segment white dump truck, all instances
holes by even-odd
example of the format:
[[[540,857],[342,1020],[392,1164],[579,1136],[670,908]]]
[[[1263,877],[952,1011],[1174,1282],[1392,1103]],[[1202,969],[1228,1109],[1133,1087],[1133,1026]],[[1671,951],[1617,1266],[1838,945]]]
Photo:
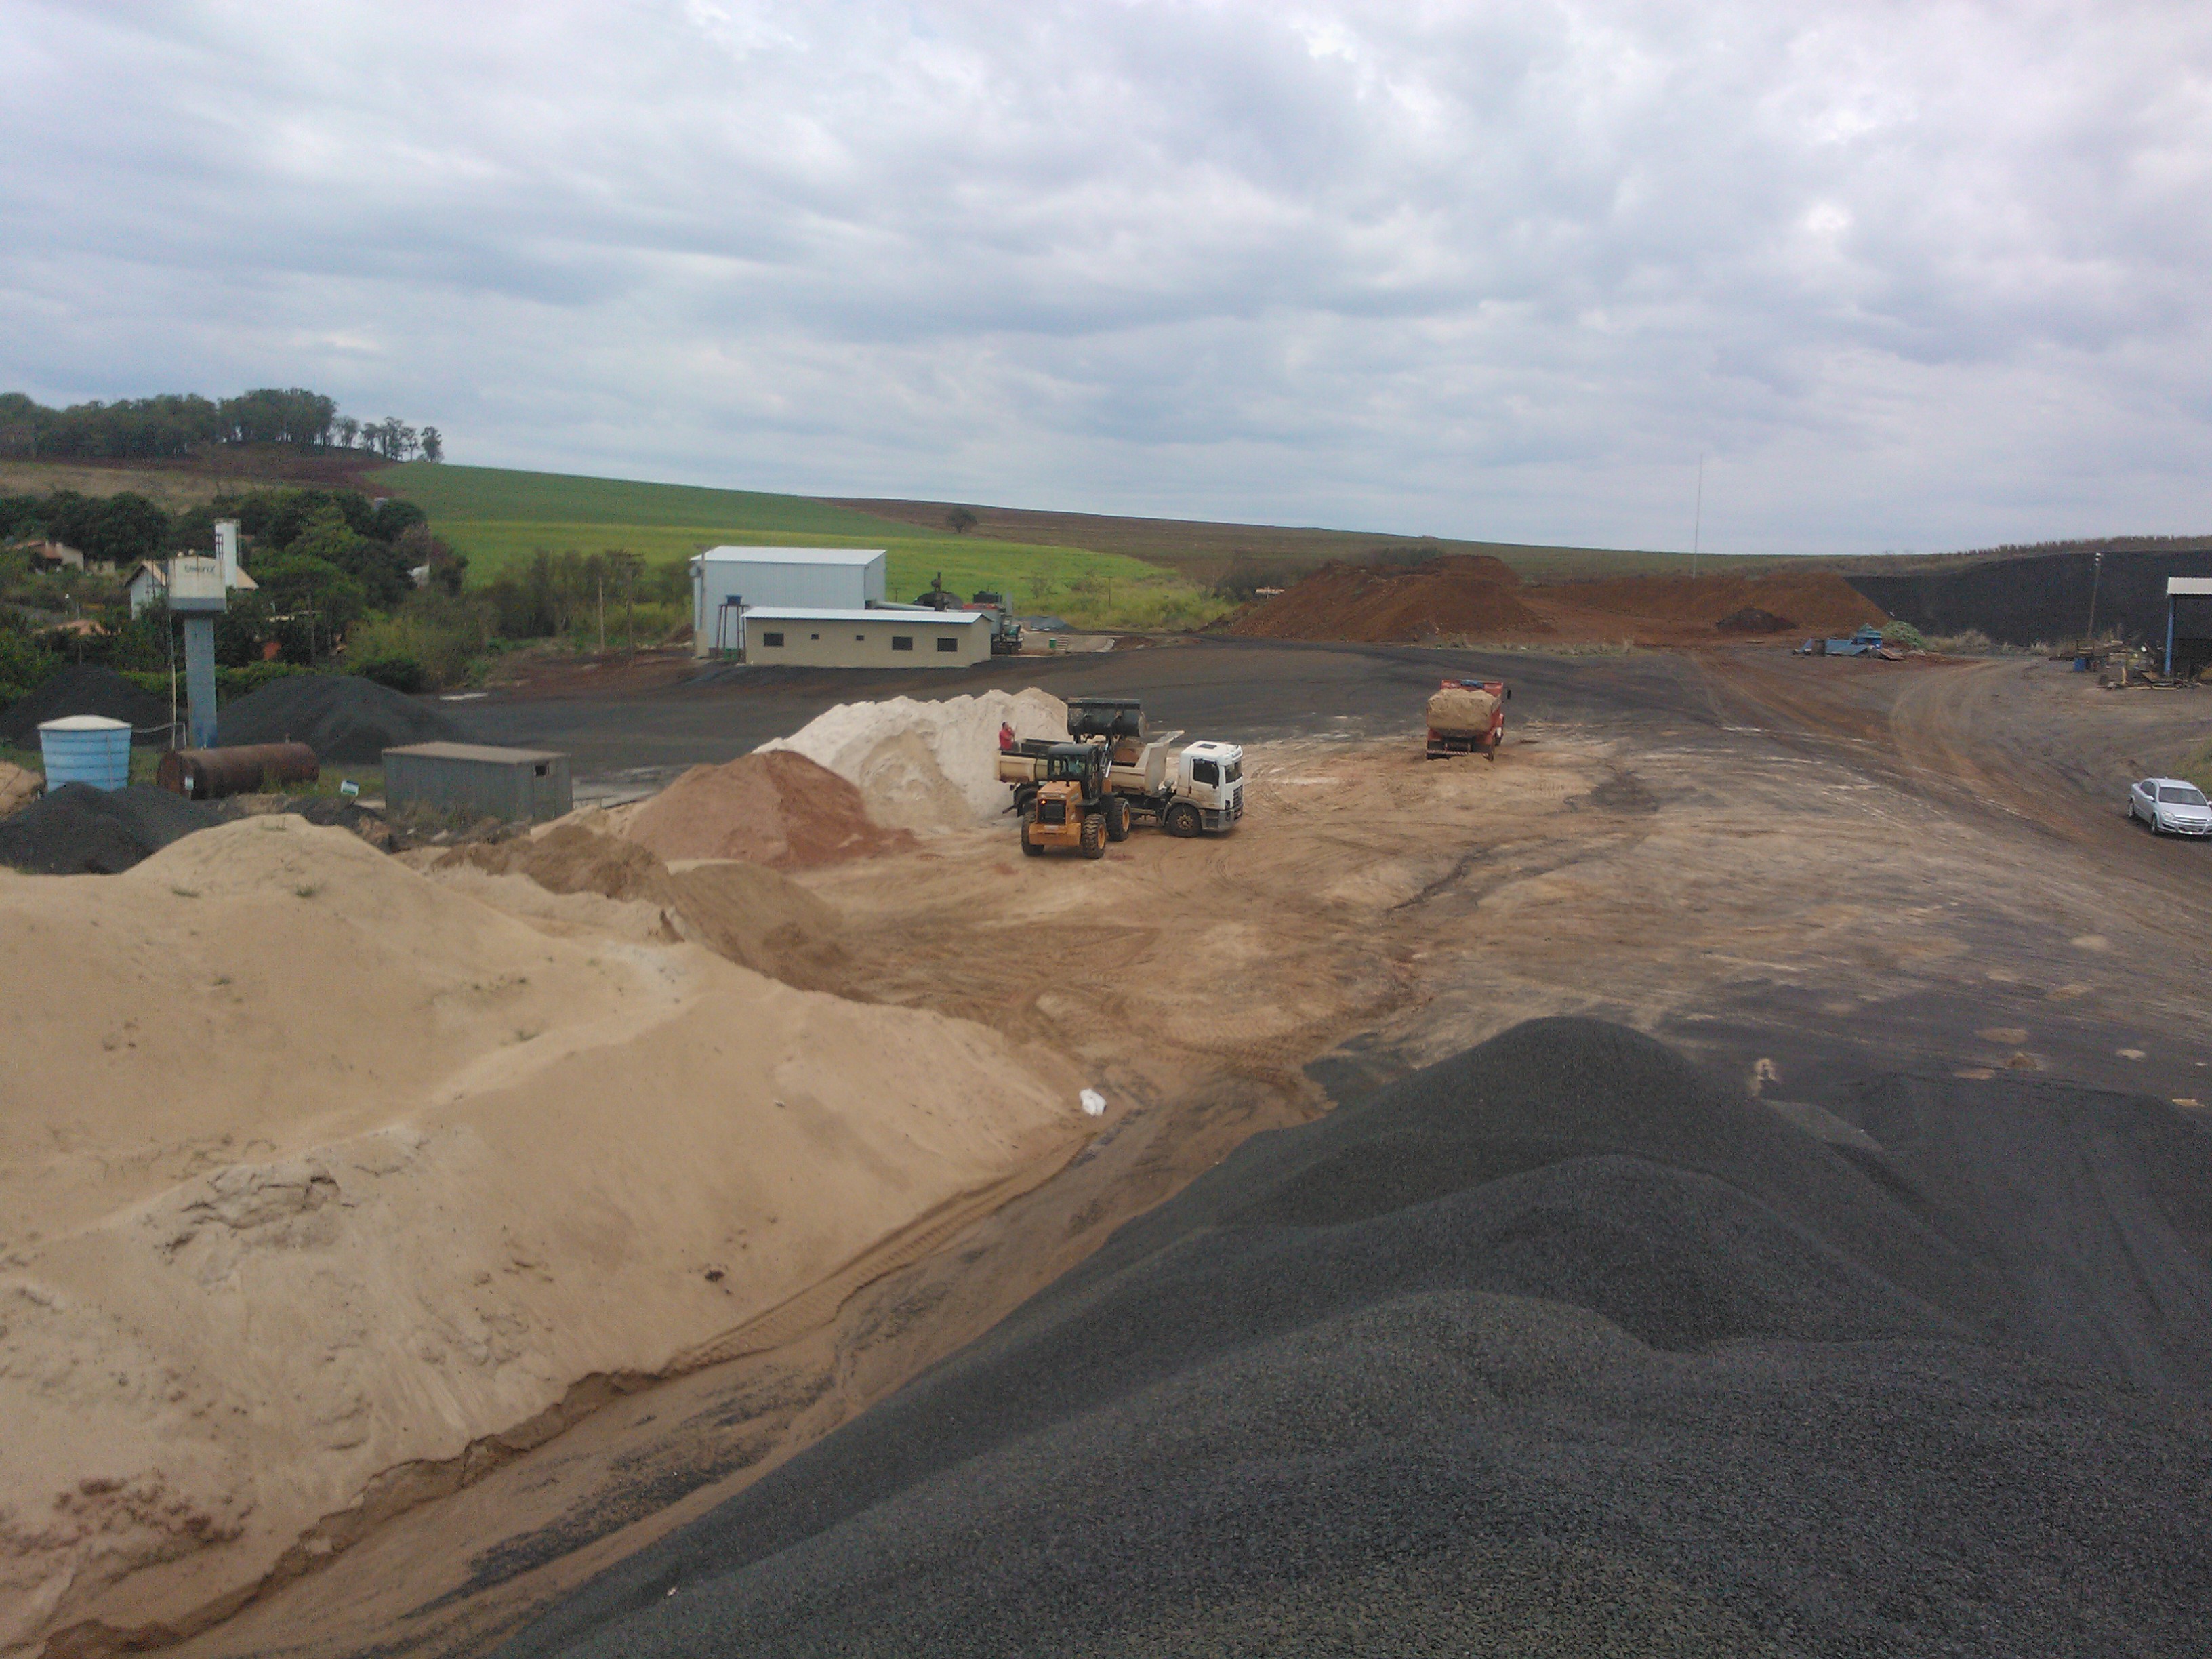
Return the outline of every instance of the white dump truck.
[[[1084,699],[1069,702],[1069,734],[1075,743],[1105,745],[1110,750],[1106,808],[1108,839],[1120,842],[1134,825],[1152,823],[1181,837],[1233,830],[1243,811],[1243,750],[1236,744],[1203,740],[1173,749],[1182,732],[1146,733],[1140,705],[1133,702]],[[1027,809],[1045,775],[1050,743],[1030,739],[999,756],[998,777],[1012,786],[1015,814]]]

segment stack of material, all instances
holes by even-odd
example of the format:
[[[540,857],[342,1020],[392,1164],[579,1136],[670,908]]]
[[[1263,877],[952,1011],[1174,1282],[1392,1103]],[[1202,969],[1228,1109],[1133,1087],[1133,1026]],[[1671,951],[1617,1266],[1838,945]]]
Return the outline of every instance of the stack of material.
[[[1986,1190],[1925,1163],[1913,1174],[1837,1152],[1637,1034],[1585,1020],[1533,1022],[1304,1127],[1255,1138],[969,1347],[708,1515],[605,1575],[502,1652],[646,1659],[743,1647],[750,1654],[875,1652],[895,1620],[899,1653],[1334,1655],[1990,1656],[2202,1653],[2212,1565],[2202,1547],[2203,1471],[2212,1461],[2212,1274],[2179,1227],[2201,1227],[2212,1136],[2163,1103],[2014,1101],[2028,1145],[1960,1123],[1966,1100],[1931,1101],[1875,1133],[1987,1164]],[[2011,1217],[2056,1204],[2082,1258],[2061,1263]]]
[[[0,817],[9,817],[34,799],[41,787],[41,780],[37,774],[6,763],[0,763]]]
[[[220,821],[216,810],[159,788],[141,785],[108,792],[79,781],[64,785],[0,823],[0,863],[27,872],[47,875],[113,874],[131,868],[160,849]]]
[[[994,691],[933,702],[908,698],[836,705],[789,738],[763,744],[757,754],[793,750],[852,782],[860,792],[871,817],[879,823],[927,833],[969,829],[1000,817],[1007,803],[1006,789],[996,776],[1000,726],[1011,725],[1018,738],[1067,739],[1066,709],[1062,701],[1033,687],[1017,693]]]
[[[0,1136],[0,1651],[112,1651],[187,1638],[267,1581],[312,1565],[416,1495],[447,1491],[553,1433],[622,1385],[744,1344],[750,1322],[818,1289],[826,1317],[908,1227],[1012,1180],[1038,1180],[1088,1138],[1074,1073],[1049,1054],[1020,1057],[981,1025],[798,991],[690,946],[558,936],[428,878],[347,834],[276,815],[217,826],[110,878],[0,879],[0,956],[38,969],[10,977],[0,1009],[8,1103]]]
[[[385,749],[428,742],[466,740],[466,732],[435,708],[363,678],[340,673],[281,678],[222,708],[218,726],[225,746],[293,742],[305,743],[323,763],[376,766]]]
[[[1478,687],[1444,687],[1431,696],[1426,709],[1426,726],[1443,735],[1456,737],[1480,737],[1489,732],[1499,704],[1497,696]]]
[[[1230,627],[1232,633],[1280,639],[1404,641],[1462,635],[1481,640],[1540,636],[1553,631],[1543,617],[1522,603],[1518,574],[1501,561],[1487,556],[1443,556],[1413,565],[1331,563],[1252,609]]]
[[[0,721],[0,741],[17,748],[35,749],[39,746],[38,726],[46,721],[77,715],[90,715],[122,721],[134,728],[133,743],[155,746],[167,742],[171,712],[167,698],[143,690],[113,670],[103,666],[76,665],[62,668],[8,707]]]
[[[886,830],[872,821],[860,792],[854,784],[796,751],[751,753],[721,767],[694,767],[629,815],[621,831],[626,838],[665,860],[737,859],[781,868],[811,867],[913,846],[913,836],[903,830]]]
[[[464,872],[528,882],[554,896],[592,895],[623,906],[650,907],[658,920],[640,936],[696,941],[729,960],[804,989],[836,990],[847,981],[842,919],[830,904],[757,862],[717,860],[673,871],[647,847],[596,828],[580,813],[526,836],[453,848],[430,866],[435,877],[452,883]],[[489,902],[514,911],[537,909],[509,890],[483,893]],[[600,925],[616,925],[601,914]]]

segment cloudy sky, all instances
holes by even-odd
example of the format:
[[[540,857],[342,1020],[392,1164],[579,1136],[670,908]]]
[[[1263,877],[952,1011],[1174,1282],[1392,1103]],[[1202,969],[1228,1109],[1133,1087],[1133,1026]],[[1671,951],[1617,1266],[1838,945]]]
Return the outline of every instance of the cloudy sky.
[[[297,383],[332,392],[349,412],[439,424],[454,460],[818,493],[876,494],[1607,545],[1688,546],[1699,454],[1705,454],[1703,544],[1720,551],[1921,550],[2085,533],[2212,531],[2212,6],[2193,3],[1396,3],[640,0],[629,4],[0,3],[0,383],[49,401]]]

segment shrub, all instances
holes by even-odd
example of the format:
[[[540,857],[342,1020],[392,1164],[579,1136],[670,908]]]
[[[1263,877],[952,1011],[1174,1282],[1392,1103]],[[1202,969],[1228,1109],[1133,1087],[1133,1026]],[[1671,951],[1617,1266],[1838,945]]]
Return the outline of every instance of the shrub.
[[[1912,650],[1926,649],[1925,641],[1918,629],[1911,623],[1901,621],[1892,621],[1882,629],[1882,638],[1886,644]]]
[[[404,694],[415,695],[430,689],[431,676],[422,663],[416,658],[395,652],[388,652],[349,663],[349,672]]]

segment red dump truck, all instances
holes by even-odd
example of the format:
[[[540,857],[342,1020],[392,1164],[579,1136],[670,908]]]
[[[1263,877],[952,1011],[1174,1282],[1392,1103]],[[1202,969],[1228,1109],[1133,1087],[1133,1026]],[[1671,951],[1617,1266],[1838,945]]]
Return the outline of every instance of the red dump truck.
[[[1502,682],[1444,678],[1427,705],[1426,757],[1434,758],[1480,752],[1494,762],[1496,750],[1504,739],[1504,704],[1512,695]]]

